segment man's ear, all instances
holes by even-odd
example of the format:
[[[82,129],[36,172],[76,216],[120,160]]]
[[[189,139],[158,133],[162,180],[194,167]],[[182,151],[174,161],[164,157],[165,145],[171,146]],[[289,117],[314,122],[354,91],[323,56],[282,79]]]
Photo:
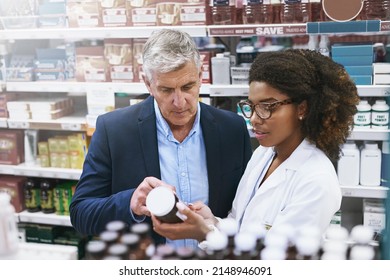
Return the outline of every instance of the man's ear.
[[[142,74],[142,79],[144,82],[144,83],[148,90],[151,96],[153,96],[153,94],[151,88],[151,83],[148,78],[147,78],[145,74]]]

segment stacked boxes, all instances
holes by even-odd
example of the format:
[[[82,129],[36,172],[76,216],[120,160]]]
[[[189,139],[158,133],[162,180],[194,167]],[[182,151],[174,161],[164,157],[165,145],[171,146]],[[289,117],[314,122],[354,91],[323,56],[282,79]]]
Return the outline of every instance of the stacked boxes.
[[[57,119],[70,114],[73,113],[73,99],[66,97],[37,97],[33,98],[21,98],[17,100],[7,102],[7,107],[10,120],[11,119],[26,120],[30,119],[35,120],[40,120]]]
[[[373,64],[374,76],[374,85],[390,85],[390,63],[375,63]]]
[[[372,44],[363,44],[336,44],[332,45],[332,59],[336,62],[344,66],[346,70],[350,76],[354,81],[356,85],[372,85],[373,66],[372,66],[374,59],[374,50]]]
[[[65,136],[58,136],[49,138],[47,141],[40,141],[38,144],[38,160],[41,167],[71,168],[74,169],[82,169],[85,157],[87,153],[87,148],[86,137],[85,133],[78,133]]]

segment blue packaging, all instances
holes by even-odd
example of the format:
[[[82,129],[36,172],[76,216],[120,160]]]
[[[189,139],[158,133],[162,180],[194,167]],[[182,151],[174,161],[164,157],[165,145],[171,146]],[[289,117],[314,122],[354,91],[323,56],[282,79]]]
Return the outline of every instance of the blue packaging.
[[[332,53],[332,59],[336,62],[342,65],[347,66],[367,66],[371,65],[372,67],[373,59],[373,55],[357,56],[334,56]]]
[[[370,75],[370,77],[373,73],[373,69],[372,65],[362,66],[358,65],[360,66],[344,66],[345,69],[349,75]]]

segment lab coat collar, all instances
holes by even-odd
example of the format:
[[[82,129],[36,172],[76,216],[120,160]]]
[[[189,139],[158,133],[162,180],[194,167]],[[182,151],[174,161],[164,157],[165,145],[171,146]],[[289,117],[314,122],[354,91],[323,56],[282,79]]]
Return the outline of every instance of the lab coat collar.
[[[285,180],[287,179],[287,172],[291,171],[295,172],[306,162],[312,153],[315,148],[314,144],[310,144],[305,138],[301,143],[285,161],[270,175],[260,188],[258,193],[262,193],[279,185]],[[265,160],[270,157],[274,154],[272,149],[269,149],[264,156]]]

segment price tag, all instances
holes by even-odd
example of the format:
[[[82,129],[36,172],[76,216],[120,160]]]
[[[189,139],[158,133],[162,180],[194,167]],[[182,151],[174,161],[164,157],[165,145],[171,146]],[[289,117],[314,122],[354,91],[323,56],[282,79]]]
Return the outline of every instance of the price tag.
[[[28,129],[30,126],[29,122],[25,121],[16,121],[8,120],[8,126],[9,128],[20,129]]]
[[[64,130],[74,131],[78,131],[82,130],[81,125],[82,124],[76,123],[61,123],[61,128]]]

